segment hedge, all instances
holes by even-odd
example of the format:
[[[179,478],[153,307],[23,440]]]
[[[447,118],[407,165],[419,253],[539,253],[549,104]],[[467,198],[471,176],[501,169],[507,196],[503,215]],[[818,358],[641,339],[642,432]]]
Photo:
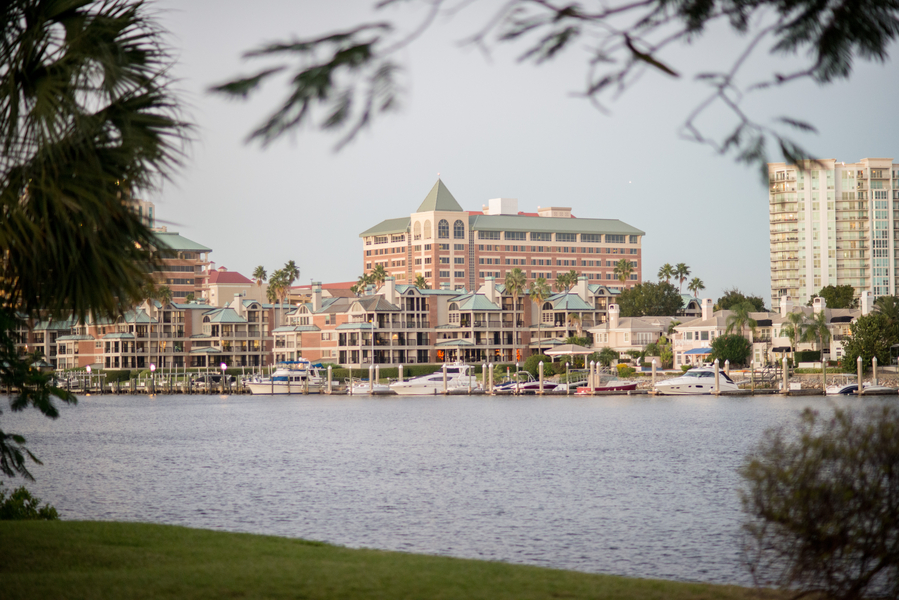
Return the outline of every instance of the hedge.
[[[795,351],[795,358],[796,362],[816,362],[820,361],[821,357],[821,351],[816,351],[809,350],[805,351]]]

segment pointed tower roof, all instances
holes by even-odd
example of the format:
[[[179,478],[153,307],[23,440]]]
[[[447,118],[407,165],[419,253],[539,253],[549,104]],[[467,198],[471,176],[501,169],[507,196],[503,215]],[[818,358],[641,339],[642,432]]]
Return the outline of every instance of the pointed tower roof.
[[[416,212],[445,211],[463,212],[462,208],[439,178],[424,200]]]

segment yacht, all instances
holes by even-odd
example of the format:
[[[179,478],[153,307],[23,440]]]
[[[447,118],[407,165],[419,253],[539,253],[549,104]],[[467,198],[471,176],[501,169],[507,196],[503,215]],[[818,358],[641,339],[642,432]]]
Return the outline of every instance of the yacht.
[[[443,368],[428,375],[424,375],[400,382],[396,382],[390,385],[390,389],[398,395],[429,395],[442,394],[444,390],[444,379]],[[446,391],[458,393],[465,391],[470,387],[473,391],[479,386],[471,366],[460,363],[446,364]]]
[[[656,383],[654,389],[658,393],[668,395],[695,395],[712,394],[715,390],[715,367],[702,367],[690,369],[681,376]],[[719,392],[739,391],[738,385],[723,371],[719,369]]]
[[[312,365],[309,360],[301,359],[279,363],[273,374],[268,378],[257,378],[248,382],[247,386],[253,395],[293,395],[309,393],[320,393],[324,384],[318,367]]]
[[[493,391],[497,393],[530,394],[534,394],[540,392],[540,381],[536,379],[527,371],[523,371],[518,374],[517,381],[514,375],[494,386]],[[544,380],[543,387],[543,392],[556,391],[564,391],[565,387],[557,382]]]
[[[347,382],[348,395],[389,395],[394,393],[388,384],[377,382],[371,382],[366,379],[354,379]]]

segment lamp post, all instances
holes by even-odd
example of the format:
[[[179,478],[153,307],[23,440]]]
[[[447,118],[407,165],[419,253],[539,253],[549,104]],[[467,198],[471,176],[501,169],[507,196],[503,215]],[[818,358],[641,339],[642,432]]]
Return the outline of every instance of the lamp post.
[[[155,363],[151,362],[150,366],[151,374],[151,394],[155,394],[155,375],[156,367]]]
[[[90,392],[92,388],[92,384],[91,373],[92,369],[90,365],[86,365],[86,371],[88,375],[88,392]]]
[[[220,368],[222,373],[222,378],[221,382],[222,388],[222,392],[224,395],[225,391],[225,382],[227,365],[224,361],[220,364]]]

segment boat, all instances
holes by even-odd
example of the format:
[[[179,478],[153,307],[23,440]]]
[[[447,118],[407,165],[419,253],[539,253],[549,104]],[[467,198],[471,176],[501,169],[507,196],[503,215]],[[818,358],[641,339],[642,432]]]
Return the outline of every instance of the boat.
[[[395,393],[388,384],[376,382],[371,382],[366,379],[355,379],[347,382],[348,394],[351,395],[389,395]]]
[[[715,393],[715,367],[700,367],[691,369],[681,376],[656,383],[653,389],[658,393],[668,395],[702,395]],[[719,392],[727,392],[740,390],[738,386],[724,371],[719,369]]]
[[[857,394],[858,386],[856,382],[852,382],[847,377],[843,381],[826,387],[825,391],[826,395],[844,395]]]
[[[576,395],[590,395],[599,394],[616,391],[632,391],[637,389],[637,382],[617,379],[613,379],[594,387],[584,386],[579,386],[576,391]]]
[[[540,392],[540,382],[536,379],[527,371],[523,371],[518,373],[517,377],[511,377],[494,386],[493,391],[497,393],[532,394]],[[543,391],[546,392],[565,389],[565,387],[560,387],[560,383],[544,380],[543,385]]]
[[[311,364],[309,360],[301,359],[278,363],[274,372],[269,378],[255,378],[247,382],[247,386],[253,395],[293,395],[309,393],[317,393],[321,391],[324,384],[319,368]]]
[[[442,394],[444,390],[444,371],[442,369],[433,373],[390,384],[389,388],[399,395],[429,395]],[[472,371],[472,367],[461,363],[454,363],[445,365],[446,377],[446,392],[451,393],[460,393],[468,390],[469,385],[473,391],[478,387],[478,382]]]
[[[863,382],[863,388],[862,395],[882,395],[897,394],[897,388],[873,384],[872,382]]]

